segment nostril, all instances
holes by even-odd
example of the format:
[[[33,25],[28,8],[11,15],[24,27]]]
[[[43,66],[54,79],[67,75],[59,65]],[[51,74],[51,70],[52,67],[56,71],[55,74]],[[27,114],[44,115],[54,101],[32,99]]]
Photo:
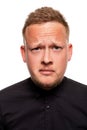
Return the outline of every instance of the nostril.
[[[46,65],[47,65],[47,66],[52,64],[52,61],[46,62],[47,61],[42,61],[41,64]]]

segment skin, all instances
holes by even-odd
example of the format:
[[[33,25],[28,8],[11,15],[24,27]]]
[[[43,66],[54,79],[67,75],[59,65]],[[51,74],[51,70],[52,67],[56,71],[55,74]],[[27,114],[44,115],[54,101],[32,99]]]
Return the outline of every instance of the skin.
[[[25,45],[21,46],[21,52],[23,60],[23,61],[27,63],[28,69],[31,75],[31,77],[35,84],[36,84],[40,87],[46,90],[49,90],[57,86],[62,80],[64,76],[65,71],[67,66],[68,61],[70,61],[72,54],[72,44],[68,43],[68,36],[67,36],[65,27],[61,24],[57,22],[49,22],[45,23],[39,24],[34,24],[27,27],[25,33],[25,41],[26,41]]]

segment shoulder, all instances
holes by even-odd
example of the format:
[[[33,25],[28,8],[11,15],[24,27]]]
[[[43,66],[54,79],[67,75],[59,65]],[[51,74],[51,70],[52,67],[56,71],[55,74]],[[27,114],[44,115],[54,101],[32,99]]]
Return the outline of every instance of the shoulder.
[[[84,98],[86,101],[87,97],[87,85],[84,84],[69,78],[65,77],[64,78],[62,85],[61,90],[62,95],[65,95],[67,97],[71,97],[73,99],[77,99]]]
[[[84,84],[79,82],[66,77],[65,76],[64,88],[64,92],[69,96],[75,98],[73,99],[78,98],[76,99],[80,98],[78,99],[84,98],[86,101],[87,97],[87,85]]]
[[[86,85],[82,83],[69,78],[65,77],[65,82],[68,87],[70,87],[68,86],[72,87],[76,89],[76,88],[81,89],[87,89],[87,85]]]
[[[27,91],[28,88],[29,90],[30,79],[28,78],[24,80],[14,84],[5,88],[0,91],[0,100],[4,99],[4,100],[8,98],[14,97],[15,96],[23,94],[21,93],[26,93]]]
[[[81,83],[77,81],[70,79],[66,77],[65,77],[63,81],[63,84],[61,89],[60,90],[61,99],[65,101],[63,102],[66,102],[70,105],[75,107],[79,107],[80,108],[81,106],[82,109],[86,109],[85,111],[87,112],[87,85]]]
[[[0,91],[1,92],[10,91],[11,90],[20,89],[21,85],[23,88],[23,85],[25,85],[29,82],[29,78],[28,78],[24,80],[23,80],[9,86],[8,86]]]

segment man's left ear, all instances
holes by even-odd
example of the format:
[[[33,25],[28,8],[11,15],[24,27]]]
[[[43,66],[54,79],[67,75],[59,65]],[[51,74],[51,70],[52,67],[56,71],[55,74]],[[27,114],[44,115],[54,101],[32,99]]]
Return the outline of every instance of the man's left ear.
[[[68,45],[68,61],[70,61],[72,56],[72,51],[73,47],[71,43]]]
[[[25,46],[23,44],[20,48],[21,53],[23,61],[26,62],[26,57],[25,50]]]

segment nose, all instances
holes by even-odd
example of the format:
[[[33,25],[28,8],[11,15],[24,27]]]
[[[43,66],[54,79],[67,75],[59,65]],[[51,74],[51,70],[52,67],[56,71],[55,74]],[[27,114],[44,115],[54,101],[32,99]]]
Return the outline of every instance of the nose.
[[[45,48],[42,59],[42,64],[52,64],[52,59],[50,49],[47,48],[46,50]]]

